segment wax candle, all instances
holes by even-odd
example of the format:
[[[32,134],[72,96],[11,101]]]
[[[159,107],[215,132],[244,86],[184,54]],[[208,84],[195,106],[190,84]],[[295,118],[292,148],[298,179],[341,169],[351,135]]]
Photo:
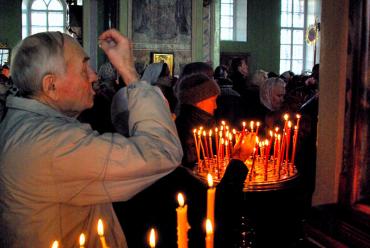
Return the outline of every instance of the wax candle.
[[[54,240],[51,246],[51,248],[58,248],[59,247],[59,243],[56,239],[55,242]]]
[[[216,189],[217,188],[213,187],[213,180],[212,175],[208,173],[207,178],[209,187],[207,191],[207,218],[208,220],[209,218],[214,226],[214,219],[215,201],[215,195]]]
[[[197,134],[197,130],[195,129],[193,129],[193,133],[194,141],[196,149],[197,158],[198,162],[198,166],[200,166],[200,150],[197,139],[196,134]]]
[[[288,121],[287,135],[286,138],[286,164],[288,175],[289,177],[290,173],[289,158],[290,141],[291,131],[291,125],[292,127],[291,121]]]
[[[256,122],[256,136],[258,136],[259,126],[260,128],[260,122]]]
[[[253,134],[254,130],[254,121],[251,121],[250,124],[251,131]]]
[[[190,227],[187,220],[187,205],[185,205],[185,201],[183,196],[181,192],[180,194],[179,192],[178,197],[179,206],[176,210],[177,214],[177,235],[178,241],[177,239],[178,248],[187,248],[188,246],[188,238],[187,233],[190,228]]]
[[[244,120],[242,123],[242,135],[246,134],[245,133],[246,123]]]
[[[100,240],[102,247],[103,248],[108,248],[104,235],[104,228],[103,223],[101,219],[99,219],[98,222],[97,229]]]
[[[206,135],[207,137],[206,131],[203,131],[203,139],[204,141],[206,154],[207,158],[211,157],[209,155],[209,148],[207,140],[207,139]]]
[[[206,222],[206,248],[212,248],[214,247],[214,243],[213,226],[211,220],[207,219]]]
[[[291,163],[294,164],[295,160],[296,147],[297,139],[298,132],[298,128],[296,125],[294,128],[293,143],[293,148],[291,160]]]
[[[212,136],[212,130],[209,130],[209,143],[210,155],[212,159],[213,157],[213,151]]]
[[[84,233],[81,233],[79,237],[79,244],[80,248],[84,248],[86,239],[85,240],[85,236]]]
[[[149,244],[150,248],[155,248],[156,243],[155,230],[154,228],[151,228],[149,236]]]

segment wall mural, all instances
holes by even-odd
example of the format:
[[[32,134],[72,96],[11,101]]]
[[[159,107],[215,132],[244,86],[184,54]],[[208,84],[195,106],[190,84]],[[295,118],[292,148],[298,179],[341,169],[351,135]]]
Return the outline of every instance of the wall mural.
[[[175,74],[179,74],[182,65],[191,61],[191,32],[192,34],[191,19],[192,15],[191,10],[191,0],[136,0],[132,2],[132,39],[134,43],[134,52],[136,59],[138,71],[142,70],[150,62],[150,52],[170,53],[174,53],[174,60]]]

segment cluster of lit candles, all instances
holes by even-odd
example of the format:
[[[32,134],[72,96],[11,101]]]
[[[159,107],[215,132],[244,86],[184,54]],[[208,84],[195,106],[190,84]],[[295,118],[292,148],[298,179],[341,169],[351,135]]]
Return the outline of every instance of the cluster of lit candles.
[[[213,248],[214,244],[214,220],[215,198],[216,189],[213,185],[213,178],[209,173],[208,178],[208,183],[209,187],[207,191],[207,207],[205,227],[206,229],[206,236],[205,238],[206,248]],[[188,231],[190,228],[187,218],[187,214],[188,208],[185,203],[185,199],[183,193],[178,193],[177,198],[179,205],[176,209],[177,215],[177,240],[178,248],[188,248]],[[102,219],[98,220],[97,230],[100,240],[100,247],[105,248],[109,248],[104,236],[104,228]],[[151,227],[149,234],[148,240],[148,244],[150,248],[155,248],[158,235],[155,229]],[[85,248],[86,239],[86,235],[83,233],[81,233],[77,241],[80,248]],[[59,248],[59,241],[56,240],[51,243],[51,248]]]
[[[105,239],[104,234],[104,227],[102,219],[98,219],[97,230],[100,239],[101,247],[104,248],[109,248]],[[78,241],[79,247],[81,248],[85,248],[86,239],[86,235],[83,233],[81,233],[77,241]],[[60,241],[56,240],[52,242],[51,247],[52,248],[59,248],[59,242]]]
[[[296,174],[296,169],[294,164],[298,137],[299,125],[301,117],[299,114],[295,114],[296,121],[293,128],[293,121],[289,119],[289,114],[283,114],[284,124],[284,128],[275,127],[274,130],[267,130],[267,138],[259,137],[260,122],[250,121],[248,126],[245,120],[242,124],[241,132],[227,126],[225,121],[221,121],[221,126],[206,131],[202,126],[193,130],[195,144],[198,163],[197,169],[197,173],[202,176],[206,175],[209,173],[215,178],[219,180],[222,178],[234,150],[234,146],[245,134],[250,134],[256,137],[253,151],[249,159],[245,162],[249,169],[249,176],[246,182],[248,184],[264,182],[273,182],[284,179]],[[292,136],[292,128],[294,129]]]

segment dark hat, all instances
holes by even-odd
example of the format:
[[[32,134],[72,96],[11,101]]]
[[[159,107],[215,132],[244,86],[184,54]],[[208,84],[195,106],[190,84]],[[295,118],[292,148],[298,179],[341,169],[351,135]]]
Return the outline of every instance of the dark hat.
[[[179,80],[178,94],[178,98],[181,104],[195,104],[210,97],[220,95],[220,89],[215,81],[204,74],[200,73],[196,73],[198,74],[193,74],[186,76]]]

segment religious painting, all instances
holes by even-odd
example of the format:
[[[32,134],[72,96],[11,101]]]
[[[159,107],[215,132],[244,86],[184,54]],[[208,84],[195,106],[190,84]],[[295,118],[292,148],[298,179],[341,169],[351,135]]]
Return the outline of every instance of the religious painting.
[[[134,43],[147,43],[151,44],[156,43],[176,44],[181,43],[191,43],[191,0],[136,0],[132,2],[132,30]]]
[[[171,53],[160,53],[152,52],[151,55],[151,63],[160,63],[158,62],[166,63],[168,66],[170,71],[170,75],[173,76],[174,62],[174,55]]]

